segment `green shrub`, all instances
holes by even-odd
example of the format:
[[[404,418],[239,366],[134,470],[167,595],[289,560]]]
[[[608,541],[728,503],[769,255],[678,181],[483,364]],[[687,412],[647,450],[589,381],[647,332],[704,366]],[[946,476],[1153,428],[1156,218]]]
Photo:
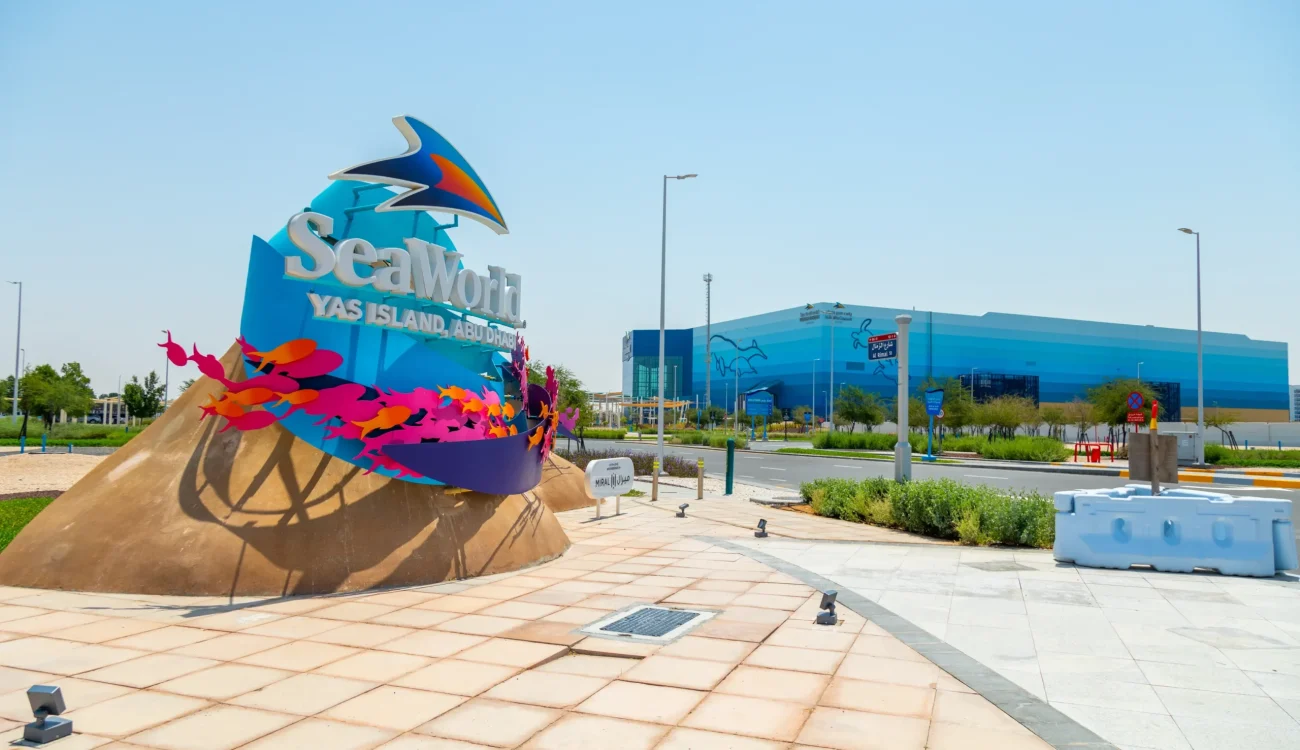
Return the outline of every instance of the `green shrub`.
[[[1218,445],[1209,444],[1205,445],[1205,455],[1207,463],[1229,467],[1262,467],[1285,468],[1300,468],[1300,450],[1235,450]]]
[[[576,468],[584,470],[589,462],[593,460],[626,457],[631,459],[634,467],[634,474],[640,476],[648,476],[653,474],[653,464],[657,459],[656,454],[640,451],[629,451],[621,449],[570,450],[557,448],[554,453],[573,463]],[[693,478],[697,476],[697,466],[694,460],[678,456],[665,455],[662,473],[668,476]]]
[[[1035,492],[1025,493],[1001,490],[984,485],[970,485],[946,479],[895,483],[885,478],[877,477],[859,481],[827,478],[804,483],[800,492],[818,515],[897,528],[932,537],[958,540],[968,544],[1002,544],[1049,548],[1054,540],[1055,509],[1052,500]]]
[[[604,440],[623,440],[628,432],[623,429],[595,428],[584,428],[580,433],[583,439]]]
[[[1070,457],[1071,451],[1060,441],[1054,438],[1018,436],[1011,439],[987,440],[978,450],[981,456],[988,459],[1050,462],[1064,460]]]
[[[678,444],[695,445],[702,445],[717,448],[726,448],[728,438],[734,438],[737,449],[747,448],[748,438],[743,435],[735,435],[729,432],[715,431],[711,432],[703,431],[682,431],[673,436],[673,442]]]
[[[0,501],[0,551],[4,550],[23,528],[42,510],[52,502],[54,498],[31,497],[33,498],[17,498],[4,501]]]

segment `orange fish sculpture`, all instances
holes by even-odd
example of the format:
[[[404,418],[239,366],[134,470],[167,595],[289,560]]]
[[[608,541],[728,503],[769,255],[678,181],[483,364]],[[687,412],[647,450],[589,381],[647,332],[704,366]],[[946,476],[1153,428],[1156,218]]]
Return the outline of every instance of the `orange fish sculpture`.
[[[298,361],[312,354],[318,346],[314,340],[305,339],[295,339],[284,343],[267,352],[254,351],[249,353],[250,357],[261,358],[256,371],[260,371],[267,365],[282,365]]]
[[[294,406],[302,405],[316,400],[319,395],[319,391],[312,389],[300,389],[300,390],[284,393],[276,393],[274,394],[279,400],[273,405],[278,406],[287,403]]]
[[[387,429],[403,424],[412,414],[411,409],[404,406],[392,406],[380,409],[373,419],[351,423],[362,429],[361,436],[363,438],[372,431],[378,429]]]
[[[224,396],[224,400],[236,403],[242,406],[252,406],[265,403],[275,398],[275,393],[268,388],[254,387],[238,392],[227,392]]]
[[[225,417],[228,419],[234,419],[244,416],[245,411],[238,403],[224,398],[219,399],[215,396],[209,396],[209,402],[201,408],[207,414],[214,414]]]

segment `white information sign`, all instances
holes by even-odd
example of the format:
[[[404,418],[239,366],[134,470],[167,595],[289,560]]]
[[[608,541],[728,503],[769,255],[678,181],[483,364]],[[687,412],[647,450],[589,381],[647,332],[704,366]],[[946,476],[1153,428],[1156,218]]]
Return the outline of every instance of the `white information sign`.
[[[586,487],[588,495],[596,499],[596,517],[600,518],[602,498],[619,497],[633,488],[634,468],[631,458],[615,458],[590,461],[585,470]],[[616,505],[616,515],[621,510]]]

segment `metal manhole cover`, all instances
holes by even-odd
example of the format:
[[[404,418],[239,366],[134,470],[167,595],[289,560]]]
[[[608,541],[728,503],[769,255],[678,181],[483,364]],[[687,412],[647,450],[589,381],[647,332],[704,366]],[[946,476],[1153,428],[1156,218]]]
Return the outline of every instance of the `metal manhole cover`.
[[[990,572],[1032,571],[1033,568],[1014,561],[991,561],[989,562],[965,563],[967,566]]]
[[[586,633],[603,637],[624,638],[664,643],[669,642],[714,616],[716,612],[638,605],[632,609],[613,614],[581,630]]]

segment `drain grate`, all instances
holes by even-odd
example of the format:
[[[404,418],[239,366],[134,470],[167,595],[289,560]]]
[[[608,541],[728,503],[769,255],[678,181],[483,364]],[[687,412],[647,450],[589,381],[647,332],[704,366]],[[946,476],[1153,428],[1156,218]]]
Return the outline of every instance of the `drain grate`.
[[[600,628],[602,632],[659,638],[699,617],[701,613],[685,610],[674,610],[648,607],[634,612]]]

